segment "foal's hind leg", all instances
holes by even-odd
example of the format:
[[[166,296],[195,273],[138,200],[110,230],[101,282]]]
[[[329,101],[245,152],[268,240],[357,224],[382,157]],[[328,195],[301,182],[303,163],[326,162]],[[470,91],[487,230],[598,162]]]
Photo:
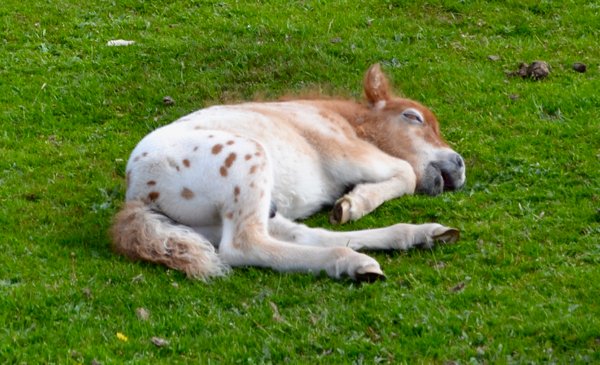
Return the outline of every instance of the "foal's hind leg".
[[[279,271],[318,272],[325,271],[331,276],[337,278],[345,276],[360,280],[370,280],[384,276],[379,265],[373,258],[346,247],[320,247],[294,244],[273,238],[268,231],[268,224],[272,185],[272,172],[268,158],[261,146],[257,144],[257,153],[258,167],[253,170],[237,169],[232,172],[222,187],[233,186],[231,197],[223,202],[222,211],[223,230],[219,250],[219,254],[223,261],[232,266],[258,266],[272,268]]]

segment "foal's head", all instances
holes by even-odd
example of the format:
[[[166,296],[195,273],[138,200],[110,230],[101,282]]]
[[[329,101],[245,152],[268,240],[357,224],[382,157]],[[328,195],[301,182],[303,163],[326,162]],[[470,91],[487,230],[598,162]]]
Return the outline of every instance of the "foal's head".
[[[388,81],[378,64],[374,64],[366,73],[364,83],[364,91],[371,110],[370,117],[365,121],[363,128],[368,138],[382,150],[392,155],[405,160],[411,164],[417,176],[417,192],[433,195],[439,194],[445,190],[452,190],[460,188],[465,182],[465,166],[463,158],[449,147],[441,135],[438,122],[434,114],[426,107],[415,101],[395,96],[391,93]]]

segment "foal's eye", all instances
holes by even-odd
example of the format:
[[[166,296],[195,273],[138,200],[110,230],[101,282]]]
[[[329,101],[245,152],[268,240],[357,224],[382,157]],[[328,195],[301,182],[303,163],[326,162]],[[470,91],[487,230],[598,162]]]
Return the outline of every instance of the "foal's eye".
[[[425,123],[424,122],[424,117],[418,110],[410,108],[402,112],[402,118],[409,122],[421,124]]]

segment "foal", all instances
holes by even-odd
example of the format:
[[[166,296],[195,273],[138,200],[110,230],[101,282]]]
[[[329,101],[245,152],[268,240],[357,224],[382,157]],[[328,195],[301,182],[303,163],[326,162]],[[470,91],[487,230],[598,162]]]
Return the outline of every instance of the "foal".
[[[415,246],[432,247],[435,242],[455,242],[459,236],[458,230],[437,224],[397,224],[384,228],[350,232],[335,232],[294,223],[294,219],[306,217],[327,205],[334,205],[330,216],[332,223],[343,223],[360,218],[388,200],[417,191],[433,195],[461,187],[465,181],[465,167],[462,157],[451,149],[441,137],[437,120],[431,111],[417,102],[394,96],[378,64],[374,64],[366,73],[364,81],[366,104],[348,100],[302,100],[215,106],[199,110],[150,133],[136,146],[127,164],[127,202],[115,219],[112,234],[116,250],[129,257],[159,263],[184,272],[191,277],[204,279],[225,274],[232,266],[262,266],[281,271],[324,272],[335,278],[346,276],[358,280],[374,280],[385,276],[376,260],[355,250],[364,249],[408,249]]]

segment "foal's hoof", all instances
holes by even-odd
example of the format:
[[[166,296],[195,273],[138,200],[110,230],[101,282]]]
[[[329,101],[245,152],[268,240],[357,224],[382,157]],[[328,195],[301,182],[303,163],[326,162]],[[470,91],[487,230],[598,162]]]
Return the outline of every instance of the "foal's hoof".
[[[350,219],[350,210],[351,204],[349,200],[343,197],[336,201],[335,205],[330,213],[329,219],[331,224],[342,224],[348,222]]]
[[[446,244],[455,243],[460,238],[460,233],[458,229],[443,226],[439,224],[432,223],[422,225],[425,231],[425,237],[422,238],[422,242],[415,244],[415,246],[424,249],[431,249],[434,245],[439,244]]]
[[[450,243],[454,243],[459,240],[460,236],[460,231],[454,228],[442,227],[434,233],[433,237],[434,242],[438,242],[447,244]]]
[[[363,282],[372,283],[378,281],[382,281],[386,280],[385,274],[377,267],[372,266],[368,266],[363,268],[358,269],[355,275],[355,280],[359,282]]]

